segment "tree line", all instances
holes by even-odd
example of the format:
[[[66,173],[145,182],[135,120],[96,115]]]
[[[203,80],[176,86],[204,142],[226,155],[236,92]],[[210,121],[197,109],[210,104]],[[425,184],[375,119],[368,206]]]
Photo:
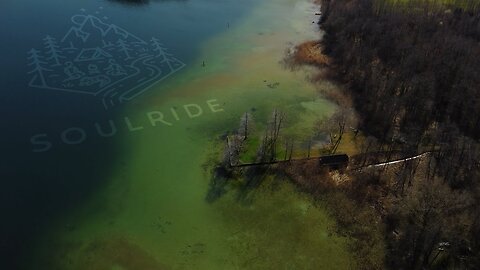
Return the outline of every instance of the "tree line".
[[[480,13],[477,1],[464,1],[462,5],[448,4],[432,1],[405,1],[400,4],[392,1],[370,0],[323,0],[321,26],[325,33],[322,41],[323,52],[331,58],[329,76],[347,85],[354,100],[354,105],[360,115],[362,131],[370,136],[364,143],[365,152],[399,152],[406,156],[428,151],[432,153],[427,160],[406,162],[393,174],[357,174],[356,179],[371,186],[387,181],[395,183],[383,196],[387,210],[384,216],[386,231],[386,265],[392,269],[480,269],[480,212],[476,206],[480,201],[480,38]]]

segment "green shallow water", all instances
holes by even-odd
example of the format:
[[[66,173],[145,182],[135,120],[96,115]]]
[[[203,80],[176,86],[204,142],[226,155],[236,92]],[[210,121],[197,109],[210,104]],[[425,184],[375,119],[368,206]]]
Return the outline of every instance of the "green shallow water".
[[[351,269],[353,262],[347,250],[348,240],[331,233],[334,223],[323,208],[315,205],[308,196],[297,192],[291,184],[270,179],[246,198],[239,199],[239,193],[233,190],[211,204],[206,200],[210,179],[209,171],[203,166],[212,153],[218,152],[218,137],[227,131],[236,129],[242,112],[251,111],[261,126],[275,107],[287,113],[289,132],[303,138],[309,135],[315,119],[333,112],[334,106],[319,96],[314,86],[307,82],[308,70],[291,71],[282,67],[280,62],[289,47],[302,41],[316,38],[320,35],[312,24],[312,4],[303,0],[271,0],[261,2],[239,23],[207,41],[203,46],[195,65],[188,66],[180,73],[159,85],[162,91],[153,91],[129,105],[123,113],[136,126],[143,126],[141,130],[124,132],[116,144],[122,155],[118,157],[109,177],[107,186],[97,192],[75,211],[57,220],[56,225],[38,241],[37,258],[32,261],[33,269],[48,266],[52,269],[132,270],[151,269]],[[153,127],[145,114],[152,111],[161,111],[172,126],[161,124]],[[181,107],[187,104],[198,104],[203,110],[203,114],[195,118],[189,118]],[[208,108],[206,101],[215,99],[223,111],[214,113]],[[178,121],[169,112],[172,107],[178,110]],[[279,82],[278,88],[269,88],[266,84]]]

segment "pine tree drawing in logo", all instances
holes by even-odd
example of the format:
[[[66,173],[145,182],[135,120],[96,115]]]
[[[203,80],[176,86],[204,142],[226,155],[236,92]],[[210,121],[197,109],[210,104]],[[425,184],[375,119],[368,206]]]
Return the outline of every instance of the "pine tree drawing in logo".
[[[44,72],[51,71],[51,70],[45,67],[48,63],[44,61],[43,62],[44,57],[40,55],[40,51],[33,48],[28,52],[28,60],[30,61],[27,66],[33,66],[33,69],[28,72],[28,74],[33,74],[33,76],[29,84],[31,86],[45,87],[46,85],[45,77],[44,76]]]
[[[89,95],[100,98],[103,105],[107,109],[121,103],[129,101],[141,95],[162,80],[183,68],[185,64],[167,52],[166,48],[155,37],[148,42],[120,27],[113,24],[106,23],[96,16],[85,14],[78,14],[71,17],[71,26],[62,37],[45,36],[41,50],[33,49],[28,52],[28,63],[31,68],[27,73],[31,76],[29,86],[39,88],[72,93]]]
[[[172,61],[173,55],[167,53],[167,49],[164,47],[163,46],[158,39],[154,38],[152,38],[151,41],[152,51],[156,53],[155,56],[160,58],[161,62],[166,62],[166,63],[170,69],[171,70],[175,70],[175,67],[173,67],[172,62],[176,62],[174,61]]]
[[[54,66],[58,66],[62,64],[61,63],[60,59],[64,59],[65,57],[61,55],[62,52],[55,38],[52,37],[48,35],[44,38],[44,41],[45,47],[47,51],[46,52],[48,56],[46,59],[47,61],[53,60],[54,64]]]
[[[155,52],[156,52],[156,56],[162,57],[164,58],[161,60],[166,60],[166,50],[163,46],[158,39],[154,38],[151,39],[151,44],[153,48],[152,51]]]
[[[120,38],[117,42],[118,48],[119,48],[119,52],[123,53],[125,56],[126,57],[125,60],[129,60],[133,58],[132,56],[131,58],[130,52],[133,51],[125,41],[121,39]]]

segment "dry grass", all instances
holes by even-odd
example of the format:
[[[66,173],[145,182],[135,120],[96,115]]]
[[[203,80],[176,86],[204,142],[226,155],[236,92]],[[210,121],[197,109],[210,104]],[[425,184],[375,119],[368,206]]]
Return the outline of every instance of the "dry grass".
[[[299,64],[305,64],[317,66],[322,67],[328,66],[331,62],[330,58],[323,53],[323,49],[320,41],[309,41],[296,46],[295,51],[293,57],[294,63]]]

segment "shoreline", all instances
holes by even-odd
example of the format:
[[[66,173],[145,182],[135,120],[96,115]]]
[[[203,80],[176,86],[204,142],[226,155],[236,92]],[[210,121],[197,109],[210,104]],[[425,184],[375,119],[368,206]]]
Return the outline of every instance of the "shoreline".
[[[314,36],[307,30],[299,31],[299,25],[309,28],[303,16],[307,11],[297,8],[307,5],[306,1],[288,2],[269,1],[262,4],[237,26],[203,44],[204,49],[197,59],[207,59],[206,68],[189,66],[181,72],[189,81],[171,79],[167,82],[165,91],[156,95],[149,94],[130,105],[125,112],[133,123],[140,123],[146,108],[198,102],[212,98],[221,101],[225,112],[217,115],[211,114],[196,119],[194,124],[180,121],[169,133],[148,129],[120,142],[128,154],[121,159],[110,177],[109,185],[96,194],[77,211],[51,228],[55,235],[51,250],[40,254],[69,269],[88,264],[94,269],[113,264],[128,268],[128,263],[138,264],[148,259],[141,254],[149,254],[160,264],[182,269],[223,269],[227,266],[256,269],[263,269],[274,266],[297,265],[302,268],[320,264],[326,267],[348,268],[352,258],[346,250],[347,239],[335,234],[328,234],[331,221],[320,207],[313,207],[310,198],[293,192],[290,184],[282,185],[283,190],[273,195],[266,187],[264,192],[249,195],[242,204],[232,192],[219,203],[210,204],[205,201],[209,183],[202,166],[207,155],[204,151],[218,131],[229,130],[236,125],[238,115],[245,111],[254,111],[259,120],[269,114],[271,108],[282,107],[305,122],[297,121],[292,130],[305,135],[318,115],[329,115],[334,106],[320,97],[314,87],[305,81],[306,71],[288,72],[279,64],[288,41]],[[130,250],[137,255],[128,262],[108,253],[91,254],[88,248],[96,245],[99,250],[104,248]],[[289,20],[276,23],[278,14],[272,11],[290,15]],[[71,231],[64,231],[61,223],[80,224]],[[252,265],[250,261],[259,251],[265,254]],[[62,249],[64,257],[55,259],[54,252]],[[310,257],[309,261],[303,260],[302,256]],[[267,87],[278,82],[275,88]],[[272,241],[276,243],[275,248],[271,248]],[[120,236],[123,241],[114,241]],[[276,205],[286,205],[282,209]],[[295,247],[292,253],[292,242]]]
[[[332,200],[333,209],[342,210],[335,214],[338,222],[343,221],[341,229],[351,235],[360,235],[360,240],[370,242],[368,223],[380,228],[384,246],[384,262],[377,268],[405,269],[458,267],[477,268],[480,251],[478,227],[478,211],[473,210],[478,203],[478,176],[479,172],[478,139],[479,119],[471,116],[478,110],[478,101],[470,99],[479,93],[474,70],[478,70],[478,61],[470,61],[471,55],[478,54],[478,22],[472,19],[478,17],[478,5],[455,7],[455,16],[451,11],[455,4],[422,3],[408,2],[403,9],[393,2],[371,8],[371,1],[347,1],[327,2],[329,6],[324,26],[329,36],[321,42],[335,62],[326,76],[345,86],[346,94],[351,97],[351,106],[357,109],[363,121],[359,128],[366,134],[359,143],[361,154],[356,162],[362,166],[372,162],[377,164],[349,174],[344,181],[333,181],[339,175],[330,175],[329,180],[317,183],[303,183],[308,192],[323,196],[322,192],[343,194],[346,199]],[[301,180],[304,175],[319,175],[311,168],[310,173],[300,170],[292,171],[292,177]],[[323,67],[324,62],[316,62],[304,57],[307,63]],[[368,214],[373,214],[372,220],[363,220]],[[450,55],[453,47],[456,51],[455,56]],[[384,155],[387,161],[379,160]],[[463,85],[461,92],[457,85]],[[457,27],[463,21],[462,28]]]

